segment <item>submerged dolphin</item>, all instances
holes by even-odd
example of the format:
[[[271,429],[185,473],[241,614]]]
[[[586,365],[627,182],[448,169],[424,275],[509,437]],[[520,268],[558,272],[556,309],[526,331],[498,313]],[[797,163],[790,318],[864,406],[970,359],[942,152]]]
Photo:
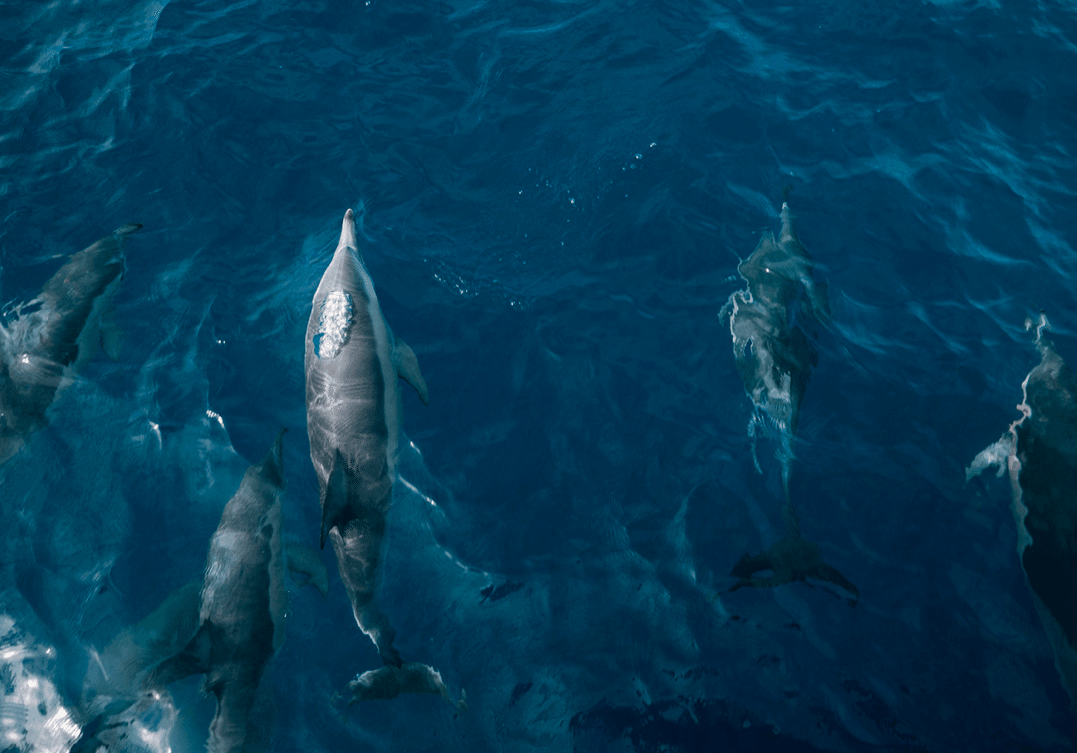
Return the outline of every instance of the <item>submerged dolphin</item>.
[[[116,728],[125,727],[135,708],[170,703],[164,686],[190,675],[206,673],[205,690],[217,698],[217,711],[210,729],[209,751],[248,751],[263,748],[264,734],[250,723],[251,709],[268,691],[261,681],[265,668],[283,641],[287,596],[282,579],[284,566],[305,573],[324,595],[326,572],[315,552],[292,544],[282,548],[282,502],[284,482],[281,446],[283,428],[266,457],[247,471],[237,493],[227,502],[209,548],[203,578],[177,589],[149,615],[117,635],[100,653],[93,652],[80,703],[89,720],[82,746],[87,750],[112,749],[106,741]]]
[[[814,262],[796,235],[788,203],[782,203],[780,231],[777,240],[771,232],[764,233],[753,253],[738,265],[738,272],[747,284],[746,289],[733,292],[719,314],[728,317],[736,366],[755,409],[748,430],[754,441],[757,427],[776,429],[779,439],[778,457],[781,467],[785,502],[782,512],[787,535],[761,556],[744,554],[730,573],[739,579],[731,591],[744,586],[771,587],[809,578],[830,582],[848,592],[854,605],[860,596],[856,586],[822,559],[817,546],[802,537],[789,494],[789,474],[802,399],[818,355],[802,325],[802,319],[811,318],[823,325],[829,325],[830,315],[825,283],[813,279]],[[757,577],[763,571],[773,572],[771,577]]]
[[[93,353],[99,341],[110,356],[116,358],[119,344],[118,333],[111,321],[111,304],[126,268],[122,251],[126,237],[142,226],[137,224],[127,224],[71,257],[49,280],[35,299],[14,309],[15,314],[7,321],[0,320],[0,465],[13,456],[25,445],[29,434],[45,424],[47,410],[65,384]]]
[[[1035,329],[1035,342],[1042,360],[1026,377],[1022,385],[1024,399],[1017,407],[1021,414],[999,441],[979,453],[966,471],[966,482],[994,465],[1000,477],[1008,469],[1013,499],[1013,511],[1018,531],[1018,554],[1033,595],[1034,603],[1055,653],[1057,666],[1073,705],[1077,709],[1077,377],[1042,335],[1049,324],[1042,314],[1038,323],[1026,320],[1026,329]]]
[[[217,706],[208,741],[209,753],[249,751],[264,733],[248,717],[257,699],[266,667],[283,642],[287,597],[283,579],[285,562],[281,536],[284,483],[281,446],[283,428],[264,460],[248,469],[238,490],[224,508],[218,528],[211,539],[198,606],[198,617],[196,631],[180,652],[158,665],[149,684],[163,685],[193,674],[205,673],[204,691],[216,697]],[[182,604],[183,588],[177,597]]]
[[[781,229],[777,241],[770,231],[764,234],[753,253],[738,265],[738,272],[747,283],[747,289],[733,292],[719,315],[729,319],[736,364],[745,388],[755,407],[751,431],[760,423],[777,428],[781,443],[779,457],[782,463],[783,481],[788,497],[788,472],[801,404],[811,371],[817,362],[817,354],[800,323],[801,316],[810,316],[825,325],[831,321],[825,283],[812,280],[814,263],[795,234],[789,207],[784,202],[781,213]]]
[[[305,354],[307,422],[312,462],[319,480],[322,516],[321,545],[329,537],[336,555],[339,571],[360,629],[372,639],[385,663],[398,668],[403,663],[393,644],[394,631],[375,601],[376,582],[396,474],[401,411],[399,376],[416,388],[424,404],[428,402],[428,391],[412,348],[394,336],[382,314],[371,278],[358,250],[354,213],[349,209],[344,216],[340,238],[331,262],[317,288],[306,333]]]

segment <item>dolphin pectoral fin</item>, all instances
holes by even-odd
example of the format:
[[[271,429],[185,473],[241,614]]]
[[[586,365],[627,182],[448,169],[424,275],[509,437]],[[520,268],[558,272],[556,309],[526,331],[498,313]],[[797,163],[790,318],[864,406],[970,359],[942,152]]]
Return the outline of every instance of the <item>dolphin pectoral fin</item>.
[[[398,375],[415,388],[425,406],[429,404],[428,388],[419,368],[417,357],[412,349],[401,338],[396,338],[393,359]]]
[[[288,568],[293,574],[293,579],[300,585],[313,585],[319,590],[323,597],[327,595],[328,587],[328,581],[327,570],[318,553],[309,547],[297,544],[289,543],[286,547]],[[294,577],[296,572],[308,575],[308,580],[301,582]]]
[[[341,523],[348,504],[348,488],[345,462],[338,448],[335,455],[328,481],[322,491],[321,507],[323,512],[320,536],[320,545],[323,550],[330,530]]]
[[[153,673],[150,683],[162,687],[195,674],[204,674],[210,670],[210,657],[212,646],[212,633],[215,628],[211,622],[207,621],[202,623],[198,630],[186,645],[183,650],[162,662]]]
[[[177,654],[187,645],[198,626],[201,582],[189,583],[173,592],[151,613],[135,624],[122,631],[100,652],[91,650],[91,667],[83,681],[82,702],[85,707],[102,708],[116,698],[132,699],[149,675],[158,673],[159,667]]]
[[[404,694],[426,694],[439,695],[451,705],[462,711],[468,708],[462,694],[460,701],[454,701],[439,672],[428,665],[415,662],[405,662],[400,667],[384,666],[379,669],[365,672],[349,683],[348,688],[352,695],[348,706],[367,700],[389,700]]]
[[[112,234],[122,240],[128,235],[142,228],[144,226],[139,223],[128,223],[114,230]]]

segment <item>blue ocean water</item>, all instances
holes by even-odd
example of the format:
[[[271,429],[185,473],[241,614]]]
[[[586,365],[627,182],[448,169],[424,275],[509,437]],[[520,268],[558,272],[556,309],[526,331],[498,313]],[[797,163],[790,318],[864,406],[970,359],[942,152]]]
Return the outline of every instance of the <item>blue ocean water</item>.
[[[329,595],[292,584],[286,640],[270,667],[274,701],[259,713],[275,750],[480,751],[961,751],[1070,750],[1076,721],[1020,563],[1008,481],[987,477],[965,484],[965,467],[1016,418],[1023,378],[1039,360],[1023,322],[1043,309],[1060,354],[1077,364],[1077,7],[1061,2],[756,3],[564,1],[54,2],[0,4],[0,301],[30,301],[68,256],[129,221],[144,225],[127,243],[127,272],[114,303],[125,338],[118,359],[93,358],[51,409],[49,421],[0,472],[2,631],[22,630],[0,659],[33,675],[48,713],[0,698],[0,750],[70,750],[88,722],[77,699],[87,651],[99,649],[200,573],[223,506],[284,425],[285,538],[317,547],[320,512],[305,430],[303,340],[312,297],[349,206],[360,215],[360,243],[388,322],[415,350],[431,392],[429,408],[404,387],[404,442],[379,595],[405,658],[435,666],[466,712],[430,695],[346,705],[346,682],[382,662],[355,624],[328,549]],[[767,550],[784,535],[782,480],[772,441],[748,435],[753,408],[737,370],[722,305],[743,284],[736,267],[778,223],[783,199],[828,291],[833,323],[815,333],[818,359],[805,393],[788,485],[803,535],[859,589],[859,599],[818,580],[731,591],[739,557]],[[123,750],[202,750],[214,706],[193,677],[169,688],[151,732]],[[27,720],[66,713],[45,732]]]

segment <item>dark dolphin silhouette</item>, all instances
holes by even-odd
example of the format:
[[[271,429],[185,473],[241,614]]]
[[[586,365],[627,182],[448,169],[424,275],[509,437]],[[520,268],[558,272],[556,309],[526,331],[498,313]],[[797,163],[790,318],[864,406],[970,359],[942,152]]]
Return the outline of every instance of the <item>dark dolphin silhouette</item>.
[[[0,322],[0,465],[14,456],[25,444],[29,435],[45,424],[47,410],[65,385],[95,351],[99,341],[111,358],[118,356],[119,338],[111,316],[112,301],[125,271],[123,248],[126,237],[140,228],[139,224],[127,224],[74,255],[50,278],[35,299],[14,309],[14,315]]]
[[[966,471],[966,482],[990,466],[998,467],[998,475],[1009,472],[1018,537],[1018,553],[1039,615],[1055,653],[1058,668],[1073,704],[1077,709],[1077,377],[1042,334],[1050,325],[1042,313],[1038,322],[1026,321],[1026,329],[1035,330],[1035,343],[1041,355],[1041,362],[1029,372],[1022,385],[1024,400],[1016,407],[1023,415],[1013,423],[999,441],[979,453]]]
[[[742,555],[731,574],[739,579],[731,591],[743,586],[772,587],[799,580],[816,579],[832,583],[851,594],[854,605],[860,596],[856,586],[822,559],[818,547],[802,537],[789,494],[789,470],[794,456],[793,447],[803,396],[818,355],[803,325],[813,320],[826,327],[831,319],[825,282],[813,279],[814,262],[796,235],[788,203],[783,203],[779,236],[766,232],[751,255],[738,265],[738,271],[748,286],[731,294],[719,316],[728,317],[736,366],[755,409],[748,429],[754,441],[757,427],[777,431],[785,503],[782,510],[787,535],[763,555]],[[773,574],[766,577],[756,575],[766,570]]]

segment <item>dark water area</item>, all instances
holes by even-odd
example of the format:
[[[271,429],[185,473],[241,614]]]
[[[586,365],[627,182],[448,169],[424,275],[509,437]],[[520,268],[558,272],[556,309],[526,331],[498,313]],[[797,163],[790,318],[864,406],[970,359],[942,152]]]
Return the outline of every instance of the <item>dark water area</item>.
[[[91,720],[77,696],[96,652],[201,572],[224,505],[284,425],[284,539],[317,548],[321,512],[305,426],[303,347],[311,301],[349,207],[357,210],[361,250],[391,329],[415,350],[431,394],[428,408],[403,384],[403,441],[379,596],[404,659],[433,665],[465,712],[431,694],[346,705],[347,681],[382,664],[372,643],[357,628],[328,547],[329,594],[291,582],[287,637],[270,666],[273,698],[257,713],[275,751],[1071,751],[1077,727],[1057,656],[1022,567],[1009,481],[988,473],[966,483],[965,467],[1018,417],[1022,380],[1040,360],[1024,321],[1045,312],[1058,354],[1077,366],[1077,6],[1055,2],[800,3],[787,5],[699,2],[89,2],[0,3],[0,296],[7,326],[69,256],[129,221],[144,225],[126,241],[126,274],[114,300],[123,348],[89,359],[21,451],[0,467],[0,663],[0,751],[71,750]],[[784,200],[829,297],[830,323],[804,323],[818,356],[805,390],[789,467],[789,499],[803,539],[858,588],[859,598],[817,576],[768,588],[739,587],[731,572],[743,555],[767,552],[788,533],[778,443],[758,431],[721,308],[744,284],[737,267],[779,223]],[[168,687],[117,751],[201,751],[215,706],[194,677]]]

